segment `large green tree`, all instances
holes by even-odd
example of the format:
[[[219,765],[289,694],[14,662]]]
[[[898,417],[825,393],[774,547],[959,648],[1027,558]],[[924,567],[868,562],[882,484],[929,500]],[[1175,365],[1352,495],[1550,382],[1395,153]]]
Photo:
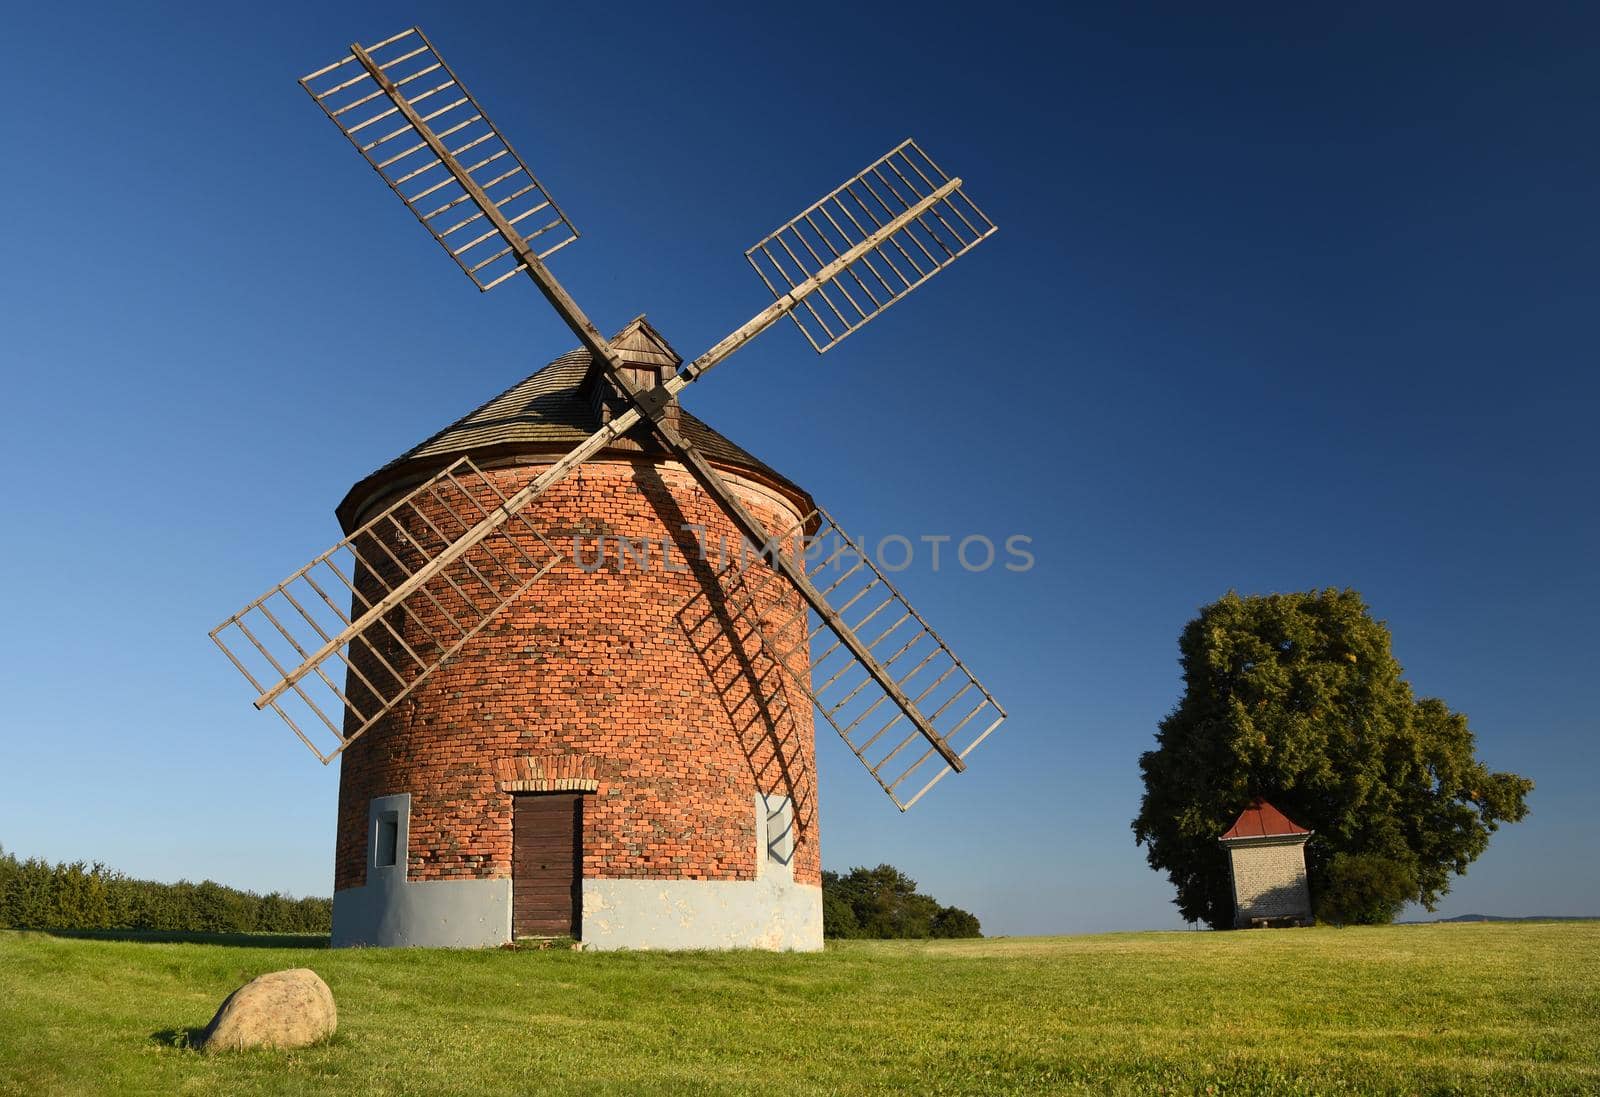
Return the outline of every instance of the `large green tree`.
[[[1179,638],[1185,695],[1159,726],[1156,749],[1140,757],[1146,791],[1132,828],[1152,867],[1166,872],[1177,890],[1176,904],[1185,919],[1220,927],[1232,924],[1232,893],[1226,855],[1216,840],[1254,796],[1263,796],[1316,835],[1307,846],[1308,873],[1314,900],[1354,879],[1347,860],[1330,873],[1336,855],[1360,855],[1369,871],[1381,860],[1390,867],[1361,874],[1363,888],[1383,879],[1406,893],[1386,898],[1417,901],[1430,909],[1479,854],[1500,822],[1521,820],[1533,782],[1514,774],[1489,771],[1475,756],[1475,740],[1465,717],[1437,699],[1415,699],[1392,652],[1388,627],[1372,617],[1358,592],[1332,590],[1244,597],[1231,592],[1190,621]],[[1324,905],[1326,909],[1390,912],[1399,906],[1368,895],[1366,902]]]
[[[981,937],[980,921],[968,911],[943,905],[928,895],[917,892],[917,882],[896,867],[882,863],[875,868],[853,867],[847,875],[825,870],[823,877],[824,936],[838,938],[878,938]]]

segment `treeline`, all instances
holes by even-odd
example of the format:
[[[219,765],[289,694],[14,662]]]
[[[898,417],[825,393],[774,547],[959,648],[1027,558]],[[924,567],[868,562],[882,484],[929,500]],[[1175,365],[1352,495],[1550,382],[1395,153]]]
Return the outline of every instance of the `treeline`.
[[[823,871],[824,936],[831,938],[884,939],[926,938],[969,938],[982,936],[978,917],[954,906],[944,906],[930,896],[917,892],[917,883],[902,871],[884,863],[875,868],[855,867],[846,874]]]
[[[324,898],[293,898],[277,893],[263,895],[223,886],[210,880],[169,884],[133,879],[97,863],[79,862],[51,864],[39,858],[21,860],[0,848],[0,928],[82,930],[142,930],[215,933],[328,933],[331,926],[332,900]]]

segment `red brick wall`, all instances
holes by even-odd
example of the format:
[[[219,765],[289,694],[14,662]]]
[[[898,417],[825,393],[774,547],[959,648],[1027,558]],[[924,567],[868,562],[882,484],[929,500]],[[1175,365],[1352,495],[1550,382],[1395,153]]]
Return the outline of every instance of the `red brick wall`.
[[[411,880],[510,875],[512,781],[542,769],[558,779],[593,780],[584,815],[585,878],[751,879],[756,874],[754,794],[789,795],[796,802],[796,880],[820,882],[812,713],[809,700],[789,683],[737,612],[729,575],[716,575],[718,535],[735,553],[740,539],[723,514],[683,471],[642,460],[590,462],[542,497],[528,514],[566,558],[469,641],[457,655],[343,754],[334,887],[365,883],[368,803],[375,795],[412,794],[408,869]],[[735,485],[748,507],[774,532],[791,529],[800,516],[773,491]],[[791,617],[802,603],[781,579],[758,601],[769,628]],[[618,556],[612,536],[653,541],[650,571]],[[540,466],[491,471],[497,489],[507,496],[538,473]],[[607,536],[605,566],[586,573],[569,557],[577,533],[586,561],[594,561],[598,534]],[[683,524],[705,525],[713,551],[703,564],[698,537]],[[675,571],[663,570],[661,539],[672,541]],[[408,622],[405,641],[420,648],[425,639],[420,626]],[[788,630],[787,645],[802,639],[804,614]],[[541,552],[531,534],[517,535],[531,554]],[[424,624],[438,625],[432,606],[421,612]],[[757,561],[750,582],[769,570]],[[803,645],[794,665],[805,668]]]

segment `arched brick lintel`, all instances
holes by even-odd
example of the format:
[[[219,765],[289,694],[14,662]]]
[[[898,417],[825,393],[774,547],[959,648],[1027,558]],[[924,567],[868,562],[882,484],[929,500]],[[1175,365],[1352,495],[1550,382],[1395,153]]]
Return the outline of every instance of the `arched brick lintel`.
[[[575,754],[563,754],[539,757],[529,756],[499,759],[496,763],[497,786],[501,792],[540,792],[563,791],[596,792],[599,786],[597,761],[591,757]]]

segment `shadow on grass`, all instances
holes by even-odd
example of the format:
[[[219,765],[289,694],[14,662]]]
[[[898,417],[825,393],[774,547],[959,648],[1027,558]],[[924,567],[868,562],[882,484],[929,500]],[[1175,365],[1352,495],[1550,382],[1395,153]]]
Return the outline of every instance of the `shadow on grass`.
[[[329,947],[329,937],[324,934],[238,933],[214,933],[148,930],[80,930],[57,929],[40,931],[56,937],[92,940],[121,941],[143,943],[185,943],[219,945],[234,947],[280,948],[302,948],[321,949]]]
[[[150,1034],[150,1040],[164,1047],[182,1050],[197,1050],[202,1036],[205,1030],[204,1026],[160,1030]]]
[[[162,1029],[149,1034],[149,1041],[165,1049],[196,1054],[201,1053],[201,1043],[206,1030],[205,1026]],[[346,1039],[344,1035],[336,1032],[301,1047],[289,1049],[268,1047],[247,1049],[247,1053],[280,1053],[338,1046],[342,1046]]]

